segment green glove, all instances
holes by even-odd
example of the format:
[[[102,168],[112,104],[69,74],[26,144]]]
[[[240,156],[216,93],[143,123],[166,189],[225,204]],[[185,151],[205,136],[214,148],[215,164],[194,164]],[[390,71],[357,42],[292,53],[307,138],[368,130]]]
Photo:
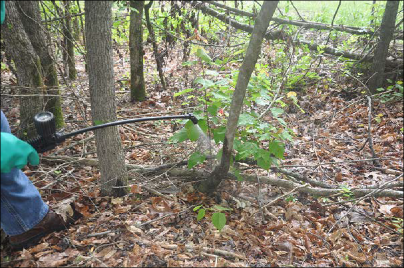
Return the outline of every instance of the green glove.
[[[12,168],[16,168],[20,169],[24,167],[28,162],[33,165],[39,165],[39,157],[36,151],[32,146],[9,133],[1,132],[1,173],[5,173],[10,172]]]

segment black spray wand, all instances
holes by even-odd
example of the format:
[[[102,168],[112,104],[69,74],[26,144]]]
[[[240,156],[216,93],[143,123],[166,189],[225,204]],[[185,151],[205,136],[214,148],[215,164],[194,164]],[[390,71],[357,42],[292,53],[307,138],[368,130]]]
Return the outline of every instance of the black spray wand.
[[[170,116],[152,117],[148,117],[138,118],[116,121],[89,127],[65,134],[61,132],[56,132],[56,125],[54,115],[50,112],[40,112],[34,116],[34,121],[35,127],[39,136],[35,138],[28,141],[27,142],[35,148],[38,153],[42,153],[53,149],[67,138],[90,131],[111,126],[113,126],[131,123],[147,121],[167,120],[176,119],[190,119],[194,124],[198,124],[198,120],[193,114],[181,115]]]

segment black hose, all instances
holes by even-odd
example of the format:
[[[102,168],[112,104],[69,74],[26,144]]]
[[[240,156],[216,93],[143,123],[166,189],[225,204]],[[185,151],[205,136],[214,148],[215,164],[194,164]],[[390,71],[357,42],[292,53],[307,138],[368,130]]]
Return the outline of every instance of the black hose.
[[[49,137],[45,137],[39,136],[27,141],[31,145],[38,151],[36,152],[42,153],[51,150],[57,146],[57,144],[62,142],[67,138],[90,131],[111,126],[147,121],[167,120],[176,119],[190,119],[194,124],[198,124],[198,119],[192,114],[185,115],[169,116],[153,117],[149,117],[139,118],[124,120],[116,121],[89,127],[65,134],[59,133],[55,133]]]

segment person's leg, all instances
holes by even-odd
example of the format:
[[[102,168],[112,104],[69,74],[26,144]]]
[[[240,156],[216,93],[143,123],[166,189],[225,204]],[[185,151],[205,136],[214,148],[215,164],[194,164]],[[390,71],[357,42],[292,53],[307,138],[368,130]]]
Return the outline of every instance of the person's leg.
[[[14,168],[10,173],[1,173],[1,227],[8,235],[13,236],[21,234],[31,229],[40,222],[47,215],[49,208],[43,201],[37,189],[22,171]],[[1,132],[11,133],[11,131],[7,120],[2,110],[1,112]]]

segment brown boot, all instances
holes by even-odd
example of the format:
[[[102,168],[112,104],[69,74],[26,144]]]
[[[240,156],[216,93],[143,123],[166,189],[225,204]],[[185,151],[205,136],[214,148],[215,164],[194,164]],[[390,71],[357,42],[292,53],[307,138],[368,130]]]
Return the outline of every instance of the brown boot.
[[[36,226],[31,229],[19,235],[10,236],[10,244],[13,250],[18,250],[23,248],[27,248],[34,245],[38,243],[40,239],[48,234],[53,232],[62,230],[68,227],[73,221],[69,219],[66,223],[62,217],[50,209],[47,214]]]

